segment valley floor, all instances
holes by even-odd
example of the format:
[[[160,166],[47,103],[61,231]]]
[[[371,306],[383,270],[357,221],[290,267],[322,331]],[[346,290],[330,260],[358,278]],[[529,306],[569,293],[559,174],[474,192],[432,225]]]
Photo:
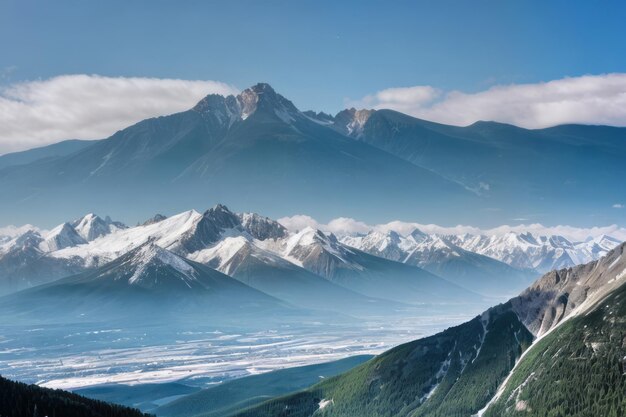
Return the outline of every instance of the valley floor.
[[[7,378],[54,388],[71,389],[112,383],[137,384],[182,381],[187,385],[202,387],[239,377],[284,368],[323,362],[360,354],[378,354],[396,345],[436,333],[449,326],[463,322],[480,311],[476,309],[465,314],[443,314],[426,316],[418,312],[404,316],[387,317],[355,323],[332,324],[315,322],[293,325],[268,324],[264,330],[216,327],[209,324],[194,326],[161,326],[134,328],[118,324],[91,324],[31,326],[0,325],[0,374]]]

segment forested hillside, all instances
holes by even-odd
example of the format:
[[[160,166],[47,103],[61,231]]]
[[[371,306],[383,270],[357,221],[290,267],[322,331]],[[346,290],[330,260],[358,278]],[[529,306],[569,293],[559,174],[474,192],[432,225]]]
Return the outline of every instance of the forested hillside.
[[[15,417],[87,417],[143,417],[148,416],[134,409],[95,400],[91,400],[75,394],[59,390],[54,390],[12,381],[0,377],[0,416]]]
[[[239,416],[254,417],[272,417],[283,416],[306,417],[313,415],[338,417],[431,416],[467,416],[479,410],[488,402],[522,353],[532,343],[532,334],[525,329],[507,304],[496,307],[468,322],[435,335],[399,346],[342,375],[327,380],[299,393],[269,401],[255,408],[243,411]]]
[[[589,416],[620,417],[626,415],[626,286],[622,286],[588,314],[574,317],[538,342],[528,353],[516,368],[506,386],[505,390],[488,410],[483,417],[501,417],[522,415],[530,417],[584,417]]]

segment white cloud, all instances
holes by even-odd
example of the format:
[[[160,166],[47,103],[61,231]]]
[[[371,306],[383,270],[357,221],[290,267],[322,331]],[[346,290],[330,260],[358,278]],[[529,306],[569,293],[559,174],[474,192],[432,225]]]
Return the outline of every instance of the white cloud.
[[[358,233],[366,233],[370,228],[366,223],[354,220],[355,219],[343,217],[331,220],[325,227],[328,230],[333,233],[341,235],[343,234]]]
[[[368,107],[381,108],[380,105],[384,103],[385,108],[389,108],[406,113],[411,113],[416,106],[422,107],[430,105],[435,99],[441,96],[442,91],[429,86],[413,86],[415,87],[397,88],[391,88],[380,91],[372,95],[368,95],[355,104],[358,107]]]
[[[288,229],[292,231],[299,231],[307,227],[311,227],[317,229],[321,229],[323,226],[310,216],[304,215],[296,215],[289,217],[285,217],[277,219],[278,222]]]
[[[612,208],[621,209],[625,207],[624,204],[621,204],[617,203],[612,205]]]
[[[575,241],[582,241],[604,235],[608,235],[626,242],[626,229],[617,225],[612,225],[601,227],[582,228],[565,225],[551,226],[546,226],[536,223],[532,224],[506,225],[488,229],[483,229],[468,225],[442,226],[431,224],[421,224],[416,222],[392,221],[387,223],[371,225],[349,218],[340,218],[332,220],[326,224],[320,223],[310,216],[302,215],[291,216],[277,220],[290,230],[296,231],[308,226],[339,235],[351,235],[368,232],[374,230],[383,232],[394,231],[402,235],[406,235],[417,229],[429,234],[466,234],[502,235],[510,232],[521,233],[530,232],[536,235],[560,235]]]
[[[233,86],[214,81],[191,81],[187,80],[127,77],[108,77],[81,74],[60,76],[40,81],[32,81],[13,84],[0,90],[0,154],[45,145],[65,139],[100,139],[110,135],[116,131],[146,118],[168,114],[188,109],[207,94],[213,93],[225,95],[238,92]]]
[[[466,93],[459,91],[443,92],[429,86],[416,86],[404,88],[392,88],[380,91],[356,101],[347,101],[349,106],[381,109],[386,108],[397,110],[424,119],[444,123],[463,126],[481,120],[504,122],[528,128],[540,128],[569,123],[600,124],[619,126],[626,126],[626,73],[614,73],[601,75],[591,75],[565,78],[542,83],[499,85],[477,93]]]
[[[19,227],[11,225],[3,227],[0,227],[0,240],[4,237],[14,238],[15,237],[27,232],[27,231],[31,230],[39,232],[44,232],[43,230],[29,224],[24,225]]]

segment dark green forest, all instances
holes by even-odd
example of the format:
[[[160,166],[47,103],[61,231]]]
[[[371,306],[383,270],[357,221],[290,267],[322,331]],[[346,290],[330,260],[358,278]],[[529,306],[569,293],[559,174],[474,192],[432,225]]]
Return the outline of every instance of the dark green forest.
[[[522,415],[530,417],[586,417],[590,416],[621,417],[626,416],[626,377],[625,373],[626,351],[626,286],[619,290],[600,303],[593,312],[572,318],[539,342],[523,359],[513,373],[504,392],[485,414],[485,417],[500,417]]]
[[[37,386],[16,382],[0,377],[0,417],[120,417],[146,417],[148,416],[135,409],[90,399],[64,391],[44,388]]]

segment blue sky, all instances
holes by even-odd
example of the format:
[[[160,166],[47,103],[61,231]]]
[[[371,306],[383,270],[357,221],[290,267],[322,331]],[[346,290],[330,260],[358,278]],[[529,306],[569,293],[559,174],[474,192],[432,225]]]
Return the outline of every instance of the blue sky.
[[[0,154],[32,148],[66,139],[101,139],[142,119],[187,110],[208,93],[233,94],[260,81],[267,82],[301,108],[334,113],[346,107],[394,109],[427,120],[462,126],[481,120],[492,120],[529,128],[539,128],[568,123],[626,126],[626,2],[604,0],[601,7],[590,1],[473,0],[405,1],[170,1],[154,0],[62,1],[0,0]]]
[[[0,65],[4,84],[75,73],[123,76],[218,80],[243,88],[259,81],[268,81],[301,107],[335,112],[343,107],[346,98],[358,98],[385,88],[428,84],[446,90],[480,91],[494,84],[538,82],[578,75],[624,72],[626,65],[626,3],[618,1],[593,2],[589,1],[329,1],[53,1],[4,1],[0,2]]]

